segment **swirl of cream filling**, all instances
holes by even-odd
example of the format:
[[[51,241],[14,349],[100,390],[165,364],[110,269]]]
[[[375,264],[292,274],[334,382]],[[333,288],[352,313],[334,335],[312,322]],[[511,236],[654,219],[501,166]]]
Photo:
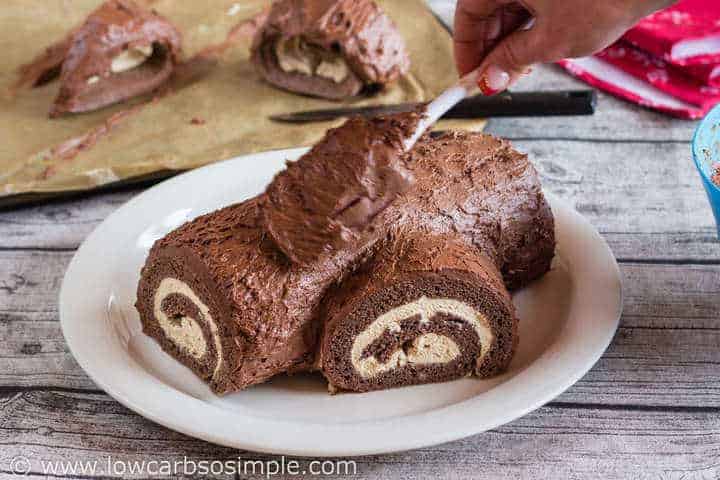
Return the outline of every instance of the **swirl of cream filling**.
[[[310,76],[316,75],[340,84],[348,77],[350,70],[345,60],[338,54],[324,51],[308,44],[300,37],[279,38],[275,44],[275,51],[279,66],[284,72],[291,73],[295,72]]]
[[[144,45],[127,49],[112,59],[110,68],[110,72],[115,74],[125,72],[136,68],[143,64],[152,56],[154,49],[152,45]],[[97,74],[87,79],[87,84],[90,85],[96,83],[102,79]]]
[[[207,353],[207,343],[201,327],[197,319],[186,316],[169,318],[162,309],[162,301],[171,294],[179,294],[190,300],[197,308],[208,327],[213,338],[217,359],[213,374],[213,378],[217,375],[223,360],[223,355],[217,325],[211,315],[209,309],[186,283],[174,278],[166,277],[160,283],[154,295],[154,315],[165,335],[182,350],[188,353],[197,360],[201,360]]]
[[[357,373],[363,378],[371,378],[394,369],[410,364],[423,364],[446,363],[458,357],[461,353],[457,344],[450,337],[434,333],[426,333],[415,338],[407,351],[400,348],[394,351],[386,361],[382,362],[373,355],[363,358],[363,353],[370,344],[381,336],[386,330],[398,332],[402,329],[400,321],[419,315],[421,324],[439,320],[434,320],[437,313],[447,313],[469,324],[476,331],[481,347],[481,352],[476,361],[480,361],[488,351],[494,337],[486,317],[468,305],[458,300],[446,298],[428,298],[424,296],[417,300],[397,307],[381,315],[356,336],[351,351],[351,362]]]
[[[115,57],[111,62],[111,71],[114,73],[121,73],[136,68],[141,65],[152,56],[153,50],[153,45],[145,45],[143,46],[137,46],[126,50]]]

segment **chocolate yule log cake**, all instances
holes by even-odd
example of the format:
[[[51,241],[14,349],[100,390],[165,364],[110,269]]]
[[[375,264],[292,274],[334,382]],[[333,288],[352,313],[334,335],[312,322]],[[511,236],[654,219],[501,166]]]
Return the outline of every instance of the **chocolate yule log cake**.
[[[354,96],[366,90],[392,82],[409,70],[409,59],[404,42],[395,25],[372,0],[278,0],[273,4],[266,21],[255,37],[252,48],[252,59],[258,71],[265,80],[278,87],[292,92],[336,100]]]
[[[158,14],[139,6],[131,0],[108,0],[90,14],[83,24],[69,33],[65,39],[47,48],[45,52],[32,62],[21,69],[22,82],[34,86],[39,86],[59,76],[60,91],[50,112],[50,116],[94,110],[154,91],[169,79],[178,62],[181,48],[181,36],[174,26]]]
[[[146,334],[157,340],[163,349],[205,379],[216,393],[223,394],[262,382],[278,373],[317,370],[325,374],[331,389],[363,391],[453,379],[468,375],[485,377],[505,370],[517,345],[517,320],[508,290],[521,287],[548,271],[555,250],[553,217],[541,190],[537,173],[525,155],[516,152],[508,142],[483,134],[449,133],[436,139],[422,138],[408,154],[397,153],[389,162],[402,181],[404,191],[381,209],[360,209],[372,216],[366,228],[356,232],[343,243],[304,262],[293,262],[268,234],[266,214],[270,192],[191,221],[154,243],[141,274],[136,305]],[[341,153],[336,142],[352,131],[356,136],[383,127],[408,125],[414,113],[382,119],[355,119],[332,131],[297,163],[313,160],[331,171]],[[358,155],[367,150],[364,143],[348,143],[346,155]],[[377,171],[355,172],[371,182]],[[304,208],[285,200],[286,208]],[[327,185],[310,184],[309,189],[321,189]],[[271,193],[282,196],[283,189]]]

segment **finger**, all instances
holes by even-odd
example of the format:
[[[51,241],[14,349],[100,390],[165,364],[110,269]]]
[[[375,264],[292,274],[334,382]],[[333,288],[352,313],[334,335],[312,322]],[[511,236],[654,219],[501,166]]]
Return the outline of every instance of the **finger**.
[[[493,42],[500,34],[500,24],[493,14],[501,7],[500,3],[494,0],[458,0],[454,21],[453,37],[454,43],[454,54],[457,68],[461,75],[473,70],[491,49]]]
[[[552,41],[538,29],[533,28],[528,30],[520,29],[515,31],[499,42],[483,61],[480,67],[479,86],[485,95],[491,95],[504,90],[514,83],[536,63],[545,61],[548,57],[553,55],[551,49],[547,46],[552,45]]]
[[[509,33],[518,28],[529,18],[529,14],[523,6],[510,0],[459,0],[456,12],[453,38],[456,63],[459,73],[463,75],[476,68],[501,39]]]

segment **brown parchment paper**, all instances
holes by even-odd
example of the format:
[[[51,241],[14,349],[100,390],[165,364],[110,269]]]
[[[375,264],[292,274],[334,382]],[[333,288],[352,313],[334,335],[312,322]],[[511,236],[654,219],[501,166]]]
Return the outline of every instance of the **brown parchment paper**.
[[[57,81],[36,89],[14,89],[19,66],[30,61],[47,46],[61,38],[99,4],[100,0],[3,0],[0,9],[0,202],[18,194],[80,191],[167,171],[184,170],[247,153],[313,144],[329,129],[343,120],[299,125],[275,123],[267,119],[270,114],[300,110],[335,107],[342,104],[290,94],[273,88],[259,79],[248,60],[252,29],[247,22],[268,6],[269,0],[206,0],[200,1],[144,0],[176,24],[183,34],[184,57],[189,58],[210,46],[223,44],[235,25],[247,23],[215,64],[167,94],[148,102],[146,98],[91,113],[49,119],[47,113],[58,89]],[[396,84],[373,96],[345,103],[356,105],[429,100],[456,80],[449,34],[428,9],[423,0],[376,0],[398,25],[408,44],[412,63],[411,72]],[[67,155],[63,148],[75,139],[84,139],[104,129],[110,119],[119,119],[110,129],[77,155]],[[448,122],[443,128],[482,129],[482,120]]]

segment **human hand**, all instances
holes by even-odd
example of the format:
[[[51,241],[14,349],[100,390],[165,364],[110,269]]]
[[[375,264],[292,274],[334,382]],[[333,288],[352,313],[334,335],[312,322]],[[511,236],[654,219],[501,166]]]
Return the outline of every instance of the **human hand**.
[[[673,0],[459,0],[455,16],[454,35],[455,58],[458,70],[462,76],[479,67],[480,73],[478,84],[484,94],[490,95],[506,89],[535,64],[589,55],[610,45],[644,16],[672,4]]]

